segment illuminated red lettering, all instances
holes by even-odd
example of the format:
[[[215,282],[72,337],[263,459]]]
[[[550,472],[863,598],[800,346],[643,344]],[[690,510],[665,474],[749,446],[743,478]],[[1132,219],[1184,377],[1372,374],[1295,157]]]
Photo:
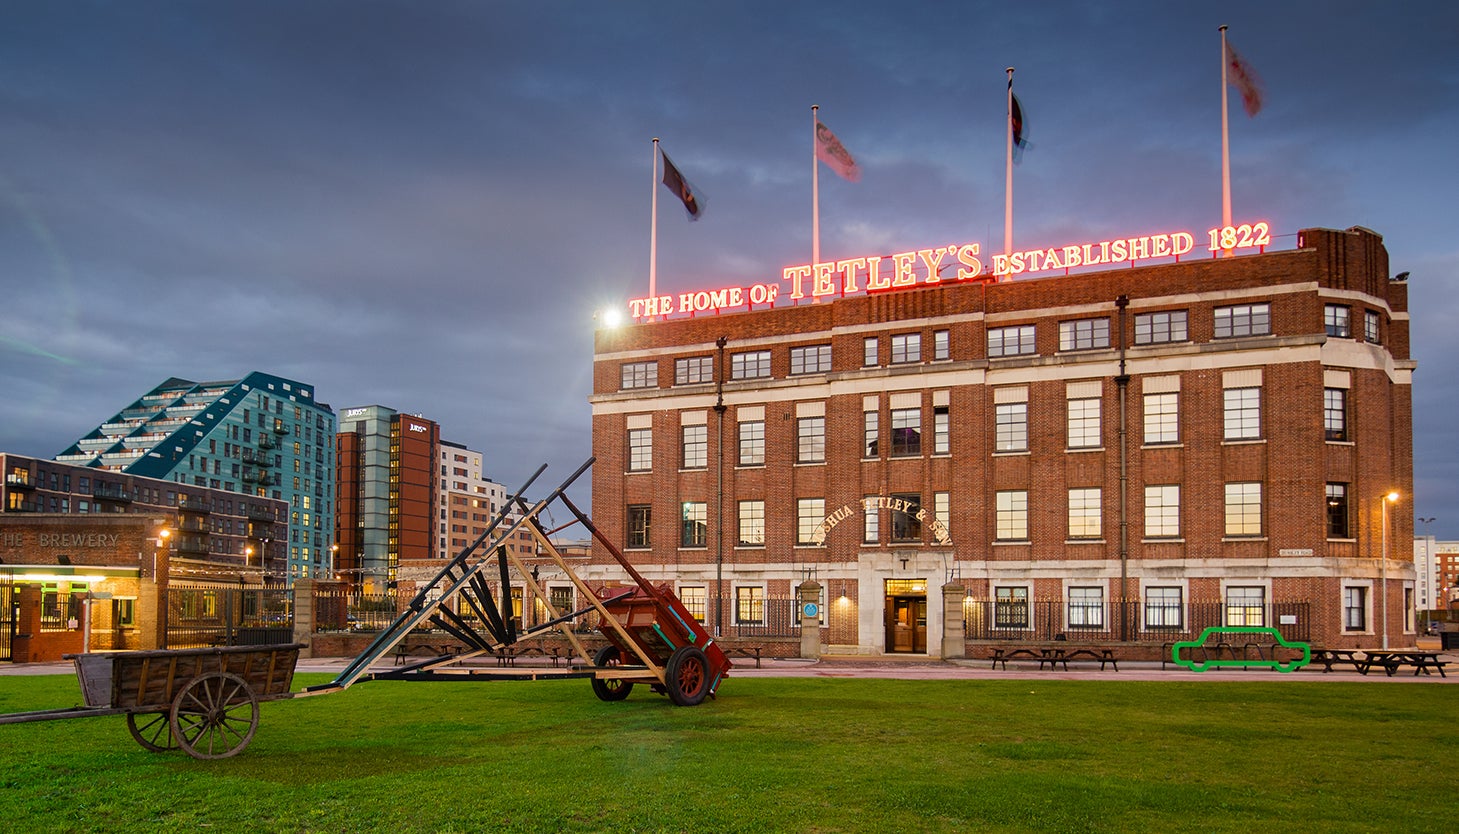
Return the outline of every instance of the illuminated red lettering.
[[[790,298],[797,300],[804,297],[802,280],[810,276],[812,269],[811,265],[800,265],[802,266],[786,267],[783,271],[782,280],[788,280],[793,281]]]
[[[867,267],[867,258],[855,258],[836,262],[836,268],[842,275],[843,292],[848,294],[860,292],[856,274],[858,269],[863,270]]]
[[[911,285],[916,283],[916,278],[913,271],[916,259],[916,252],[895,253],[891,257],[894,267],[894,274],[891,284],[898,287]]]
[[[965,280],[978,277],[982,274],[983,265],[978,257],[979,251],[979,244],[966,244],[957,249],[957,260],[966,268],[960,268],[957,273],[957,280]]]
[[[866,288],[868,292],[890,288],[891,284],[889,280],[883,279],[880,275],[880,268],[881,256],[875,256],[867,259],[868,263],[867,267],[868,271]]]
[[[936,283],[941,281],[939,266],[948,252],[953,250],[953,246],[940,249],[930,249],[918,250],[918,255],[926,266],[927,270],[926,283]]]
[[[822,296],[834,294],[836,290],[833,279],[835,264],[828,262],[813,264],[812,269],[812,296],[818,298]]]

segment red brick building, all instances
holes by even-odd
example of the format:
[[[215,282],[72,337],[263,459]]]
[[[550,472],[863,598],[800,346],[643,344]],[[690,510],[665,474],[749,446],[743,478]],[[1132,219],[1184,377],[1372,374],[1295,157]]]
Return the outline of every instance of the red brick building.
[[[593,519],[648,576],[674,581],[688,605],[722,628],[764,616],[764,601],[788,597],[808,578],[821,584],[823,642],[835,651],[941,653],[947,595],[967,594],[961,609],[968,639],[1089,639],[1156,644],[1204,625],[1265,625],[1317,645],[1368,646],[1413,644],[1411,362],[1405,276],[1392,278],[1380,235],[1355,228],[1302,230],[1295,249],[994,282],[908,278],[882,291],[718,315],[648,320],[596,333],[593,406]]]

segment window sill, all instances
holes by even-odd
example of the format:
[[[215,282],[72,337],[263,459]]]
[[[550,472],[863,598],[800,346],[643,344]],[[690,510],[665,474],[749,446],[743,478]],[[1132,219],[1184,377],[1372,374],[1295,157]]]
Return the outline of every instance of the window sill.
[[[793,464],[793,467],[825,466],[826,461],[822,460],[820,461],[798,461]]]
[[[1006,457],[1029,456],[1030,452],[1027,450],[1023,450],[1019,451],[996,451],[992,453],[992,457]]]
[[[992,546],[996,547],[1005,546],[1027,546],[1031,545],[1031,540],[1024,539],[1022,540],[996,540],[992,542]]]
[[[1172,443],[1147,443],[1142,445],[1140,450],[1178,449],[1184,448],[1183,442],[1174,442]]]
[[[1096,447],[1088,447],[1066,448],[1066,454],[1088,453],[1095,452],[1101,452],[1105,451],[1104,446],[1098,446]]]
[[[1161,537],[1147,537],[1141,539],[1141,544],[1178,544],[1182,545],[1186,542],[1183,537],[1173,537],[1169,538]]]
[[[1220,540],[1225,543],[1260,542],[1265,542],[1269,539],[1264,535],[1255,535],[1251,536],[1225,536]]]
[[[1268,441],[1264,438],[1251,438],[1249,439],[1239,439],[1223,440],[1221,445],[1226,446],[1261,445]]]
[[[708,545],[680,545],[677,551],[684,552],[703,552],[708,550]]]
[[[678,471],[681,474],[707,471],[707,466],[703,467],[697,467],[679,468]]]
[[[737,470],[745,470],[764,469],[766,465],[762,463],[760,464],[737,464],[734,468]]]
[[[641,469],[639,470],[628,470],[624,472],[625,476],[643,475],[652,474],[653,469]]]
[[[1064,544],[1069,546],[1076,545],[1102,545],[1106,544],[1106,540],[1102,538],[1080,538],[1078,539],[1066,539]]]
[[[1356,544],[1357,542],[1356,538],[1330,538],[1325,539],[1329,543],[1333,543]]]
[[[732,549],[739,550],[765,550],[765,544],[737,544]]]
[[[1338,446],[1355,447],[1356,445],[1355,441],[1345,440],[1337,440],[1329,439],[1325,441],[1328,446]]]

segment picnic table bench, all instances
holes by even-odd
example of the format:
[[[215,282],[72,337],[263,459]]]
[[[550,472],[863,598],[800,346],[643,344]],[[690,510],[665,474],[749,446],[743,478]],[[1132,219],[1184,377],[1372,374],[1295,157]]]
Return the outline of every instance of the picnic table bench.
[[[1069,662],[1086,660],[1099,663],[1102,672],[1107,665],[1113,665],[1118,672],[1118,659],[1112,649],[1083,647],[1065,648],[994,647],[991,659],[991,668],[996,669],[1001,665],[1006,672],[1008,661],[1026,658],[1037,661],[1039,670],[1047,669],[1052,670],[1061,666],[1067,672]]]
[[[1356,656],[1358,650],[1344,649],[1311,648],[1311,664],[1322,664],[1324,673],[1331,672],[1334,664],[1348,664],[1356,671],[1366,674],[1366,662]]]
[[[737,645],[720,643],[721,647],[727,655],[737,655],[748,658],[754,658],[757,669],[761,667],[761,659],[763,647],[759,645]]]
[[[1068,662],[1086,660],[1099,663],[1101,672],[1105,670],[1106,665],[1111,665],[1118,671],[1118,660],[1113,651],[1107,648],[1077,648],[1073,649],[1056,648],[1044,650],[1044,655],[1039,658],[1039,669],[1047,667],[1052,670],[1061,664],[1064,670],[1068,672]]]
[[[440,641],[403,641],[395,647],[395,665],[400,666],[411,654],[422,654],[438,657],[446,657],[461,649],[461,645]]]
[[[1405,665],[1414,667],[1414,675],[1422,674],[1431,674],[1436,669],[1442,677],[1446,677],[1444,669],[1448,662],[1440,659],[1440,653],[1433,651],[1409,650],[1365,650],[1365,668],[1361,670],[1365,676],[1375,665],[1383,668],[1388,676],[1392,676]]]
[[[1006,672],[1008,661],[1024,657],[1041,661],[1047,653],[1048,649],[1013,648],[994,647],[991,659],[992,663],[990,668],[997,669],[1000,663]]]

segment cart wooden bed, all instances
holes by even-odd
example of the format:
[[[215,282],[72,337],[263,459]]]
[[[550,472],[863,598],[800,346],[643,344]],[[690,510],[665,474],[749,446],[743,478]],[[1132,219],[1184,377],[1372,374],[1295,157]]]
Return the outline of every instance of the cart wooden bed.
[[[156,752],[179,748],[196,759],[218,759],[233,756],[247,747],[258,727],[260,702],[290,698],[293,677],[302,643],[269,646],[113,652],[65,656],[74,662],[85,705],[70,708],[0,715],[0,724],[125,714],[130,735],[144,748]]]

